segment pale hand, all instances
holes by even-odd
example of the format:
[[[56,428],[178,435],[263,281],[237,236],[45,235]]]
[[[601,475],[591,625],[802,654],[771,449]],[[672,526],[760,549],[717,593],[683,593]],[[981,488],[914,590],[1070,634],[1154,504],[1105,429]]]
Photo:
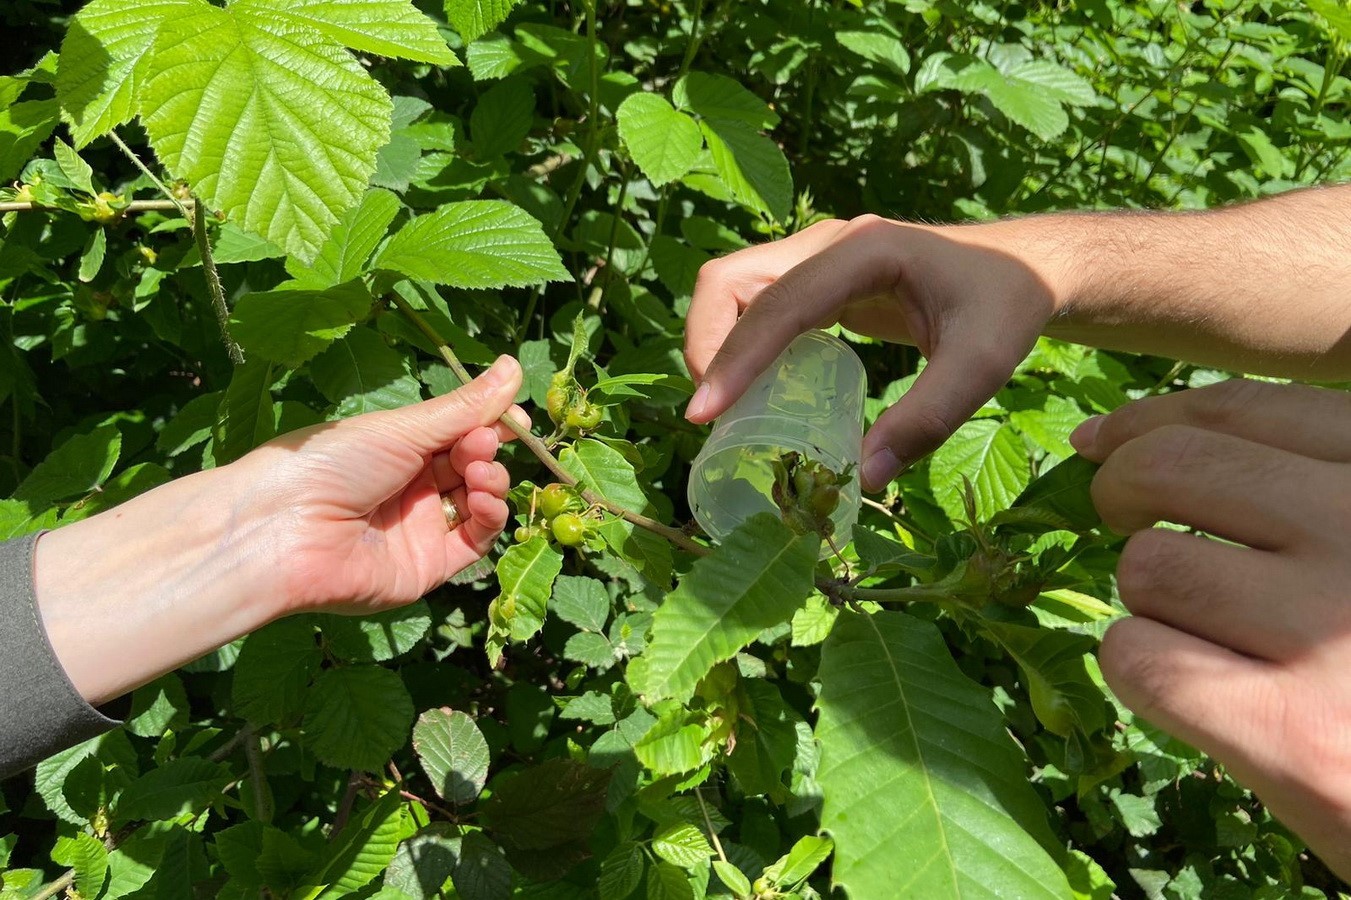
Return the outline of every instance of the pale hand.
[[[93,703],[102,703],[287,614],[310,611],[345,613],[372,612],[408,604],[486,554],[507,519],[507,473],[492,457],[508,431],[496,420],[511,409],[522,378],[518,363],[506,356],[469,385],[447,395],[397,410],[377,412],[284,435],[231,464],[178,479],[101,514],[48,533],[38,541],[34,574],[39,613],[57,656],[79,693]],[[460,524],[450,529],[439,498],[448,491],[459,510]]]

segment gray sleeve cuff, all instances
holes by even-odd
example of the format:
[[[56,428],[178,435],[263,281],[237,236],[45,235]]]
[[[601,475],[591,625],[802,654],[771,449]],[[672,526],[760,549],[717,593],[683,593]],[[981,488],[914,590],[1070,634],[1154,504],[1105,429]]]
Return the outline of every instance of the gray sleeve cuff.
[[[0,543],[0,743],[0,779],[16,774],[57,752],[105,732],[121,724],[95,709],[80,696],[59,662],[47,636],[38,611],[34,589],[34,552],[40,533]]]

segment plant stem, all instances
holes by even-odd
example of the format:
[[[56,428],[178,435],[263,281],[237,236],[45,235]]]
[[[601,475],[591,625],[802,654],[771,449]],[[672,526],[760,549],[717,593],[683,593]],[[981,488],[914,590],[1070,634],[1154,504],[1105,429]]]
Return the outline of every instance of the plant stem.
[[[244,360],[240,347],[232,338],[229,332],[229,312],[221,282],[214,261],[206,228],[204,204],[199,202],[194,205],[194,214],[192,218],[194,236],[202,259],[203,271],[224,344],[231,362],[237,366],[243,364]]]
[[[178,210],[185,204],[176,200],[140,200],[129,202],[122,212],[126,213],[155,212],[164,212]],[[0,203],[0,213],[17,212],[48,212],[59,211],[60,207],[51,206],[25,201],[5,201]],[[190,205],[194,202],[189,200],[186,205]]]
[[[192,226],[202,263],[206,283],[227,353],[232,363],[237,366],[243,364],[244,360],[240,347],[230,336],[228,327],[229,313],[219,275],[214,260],[206,228],[204,203],[194,201],[192,213],[188,211],[187,206],[176,196],[114,131],[109,131],[109,137],[114,143],[165,195],[169,201]]]
[[[250,785],[254,795],[254,817],[265,825],[271,823],[274,811],[267,790],[267,783],[263,768],[260,736],[250,727],[245,727],[248,733],[244,743],[244,752],[248,764]]]
[[[719,858],[722,862],[730,864],[711,821],[700,787],[695,787],[695,794],[710,838],[713,844]]]
[[[631,523],[661,536],[680,549],[697,556],[707,555],[711,549],[694,541],[680,531],[639,513],[625,508],[588,489],[581,489],[581,495],[588,503],[601,507]],[[469,384],[473,379],[445,340],[440,337],[432,326],[402,297],[391,291],[388,296],[404,316],[430,340],[463,386]],[[518,422],[508,413],[499,419],[545,466],[560,482],[577,487],[578,479],[566,470],[540,438],[527,427]]]
[[[72,886],[74,882],[75,874],[74,870],[69,870],[63,875],[32,896],[32,900],[47,900],[56,896]]]
[[[705,0],[695,0],[695,6],[691,21],[691,28],[690,35],[682,61],[676,77],[676,82],[687,73],[693,61],[702,40],[700,29]]]
[[[950,599],[952,595],[948,590],[937,586],[921,584],[897,588],[843,588],[838,592],[846,598],[858,601],[863,600],[881,603],[894,602],[908,603],[913,602],[940,602]]]

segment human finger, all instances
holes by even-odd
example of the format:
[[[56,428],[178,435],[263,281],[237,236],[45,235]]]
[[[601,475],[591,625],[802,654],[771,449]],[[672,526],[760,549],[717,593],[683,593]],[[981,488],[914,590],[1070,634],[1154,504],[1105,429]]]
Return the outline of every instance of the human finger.
[[[744,249],[706,263],[699,271],[686,319],[685,340],[685,357],[687,365],[696,382],[702,381],[705,371],[735,324],[741,312],[763,289],[799,263],[828,246],[847,223],[839,219],[815,224],[781,240]]]
[[[1274,660],[1292,658],[1313,645],[1334,618],[1341,618],[1339,607],[1313,589],[1300,587],[1305,581],[1297,565],[1286,557],[1172,530],[1152,529],[1136,533],[1127,541],[1118,561],[1117,584],[1122,603],[1133,613],[1250,656]]]
[[[1235,378],[1211,386],[1140,399],[1107,414],[1084,422],[1071,436],[1071,442],[1083,456],[1100,462],[1126,442],[1167,425],[1189,425],[1220,432],[1308,457],[1333,462],[1351,462],[1351,393],[1302,385],[1281,385]]]
[[[1096,508],[1109,528],[1125,535],[1165,521],[1197,528],[1215,535],[1261,549],[1279,550],[1310,536],[1309,504],[1295,500],[1308,495],[1311,486],[1338,482],[1340,473],[1330,464],[1227,435],[1183,425],[1167,425],[1130,440],[1108,456],[1094,478],[1091,491]]]
[[[861,484],[865,490],[881,490],[902,470],[937,448],[1005,384],[1033,339],[1021,340],[1002,334],[985,337],[964,332],[945,338],[911,388],[899,401],[880,415],[865,436],[862,453]]]
[[[896,229],[901,227],[874,216],[851,221],[830,246],[784,273],[778,280],[765,287],[730,329],[704,373],[703,381],[687,408],[686,417],[696,423],[709,422],[726,410],[797,336],[811,329],[835,323],[842,308],[852,300],[872,296],[894,288],[900,278],[902,263],[895,244]],[[918,325],[918,313],[905,305],[902,314],[913,317]],[[922,333],[922,329],[911,327],[911,334]]]
[[[1279,723],[1271,721],[1271,695],[1275,687],[1275,667],[1145,617],[1128,617],[1113,624],[1105,634],[1098,655],[1104,677],[1119,700],[1144,719],[1234,768],[1236,777],[1277,770],[1284,765],[1280,758]]]
[[[504,498],[509,482],[509,476],[504,467],[495,462],[476,461],[466,469],[465,510],[461,523],[446,536],[448,578],[479,559],[489,551],[508,520],[509,510]]]
[[[491,367],[480,374],[468,384],[442,396],[398,409],[372,413],[348,421],[370,429],[395,436],[420,455],[429,456],[448,447],[472,430],[491,425],[510,408],[522,379],[522,371],[516,360],[508,356],[501,356]]]
[[[521,406],[513,405],[506,415],[518,424],[528,430],[532,427],[532,421],[528,413]],[[517,435],[505,423],[498,421],[491,426],[501,443],[507,443],[516,439]]]

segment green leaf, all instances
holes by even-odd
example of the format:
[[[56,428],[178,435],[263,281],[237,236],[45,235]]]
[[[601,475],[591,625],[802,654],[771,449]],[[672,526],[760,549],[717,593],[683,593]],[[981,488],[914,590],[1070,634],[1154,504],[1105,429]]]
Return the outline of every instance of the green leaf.
[[[712,863],[713,871],[727,888],[738,898],[750,896],[752,892],[752,884],[747,876],[739,869],[730,863],[714,859]]]
[[[694,888],[684,870],[665,861],[656,863],[648,869],[646,896],[648,900],[695,900]]]
[[[171,761],[143,775],[131,783],[118,798],[115,811],[119,822],[168,819],[188,813],[200,812],[215,800],[230,779],[230,771],[223,766],[198,757],[183,757]]]
[[[387,868],[394,856],[404,829],[404,808],[398,791],[392,790],[351,819],[343,830],[328,843],[325,860],[308,882],[316,886],[328,886],[319,896],[317,900],[336,900],[350,895],[371,882]],[[303,888],[295,894],[304,897]]]
[[[562,569],[562,555],[540,535],[524,543],[512,545],[499,559],[496,569],[501,593],[495,601],[500,611],[507,603],[514,607],[514,614],[509,617],[511,622],[511,639],[519,641],[530,639],[542,626],[548,601],[555,578]]]
[[[217,421],[213,431],[213,457],[219,466],[236,459],[276,435],[276,419],[271,392],[271,386],[275,377],[274,363],[261,359],[252,359],[235,368],[232,378],[221,403]]]
[[[407,59],[445,66],[459,65],[459,61],[441,36],[434,21],[425,16],[408,0],[299,0],[278,4],[273,0],[234,0],[239,4],[256,8],[260,15],[271,15],[294,23],[303,28],[313,29],[352,49],[381,56]]]
[[[13,103],[7,106],[0,106],[0,181],[7,182],[22,171],[25,165],[59,123],[60,108],[55,100],[35,100]]]
[[[626,900],[641,883],[645,865],[645,859],[641,845],[636,842],[629,841],[620,844],[614,848],[601,864],[598,886],[600,900]]]
[[[366,192],[359,203],[343,214],[321,247],[313,262],[307,265],[294,258],[287,259],[286,269],[301,287],[320,290],[351,281],[364,273],[366,263],[381,241],[400,209],[400,200],[387,190],[373,189]]]
[[[700,122],[716,171],[738,201],[754,210],[765,213],[777,221],[785,221],[790,214],[793,200],[793,181],[788,162],[779,146],[745,122],[738,120],[706,119]]]
[[[529,133],[534,120],[536,102],[531,82],[522,76],[506,79],[490,88],[478,99],[470,118],[470,134],[475,156],[480,161],[487,161],[518,149]]]
[[[89,241],[81,256],[77,276],[79,281],[85,283],[93,281],[103,266],[107,248],[105,231],[100,226],[91,235]]]
[[[84,832],[77,832],[74,836],[58,838],[50,856],[54,862],[74,869],[75,887],[84,897],[96,897],[102,889],[108,873],[108,851],[101,841]]]
[[[430,825],[401,843],[383,879],[383,884],[388,888],[395,888],[413,900],[437,900],[441,895],[441,888],[451,876],[461,856],[461,840],[450,823],[438,822]]]
[[[563,653],[564,658],[602,671],[609,669],[618,660],[614,646],[605,635],[586,632],[571,635],[565,646]]]
[[[967,517],[963,506],[964,476],[975,487],[977,516],[983,521],[1010,505],[1030,480],[1030,465],[1022,441],[1011,426],[989,419],[979,419],[966,423],[933,455],[929,468],[930,484],[936,500],[953,521],[964,521]]]
[[[180,727],[187,722],[189,710],[187,694],[182,682],[177,675],[170,673],[136,689],[133,693],[131,708],[124,725],[128,732],[142,737],[159,738],[170,727]]]
[[[891,35],[878,31],[842,31],[835,34],[837,41],[846,48],[871,62],[877,63],[900,75],[908,74],[911,64],[910,56],[901,40]]]
[[[481,832],[471,832],[462,839],[461,855],[452,874],[452,881],[457,893],[465,900],[508,900],[512,895],[513,871],[496,844]]]
[[[302,617],[279,620],[246,637],[233,670],[232,700],[234,713],[257,725],[286,725],[298,718],[304,707],[305,694],[322,661],[322,653],[316,641],[312,622]]]
[[[196,5],[194,0],[149,0],[129,4],[121,0],[91,0],[74,17],[63,39],[56,81],[57,96],[77,147],[83,147],[95,138],[131,120],[137,112],[137,97],[150,71],[151,59],[150,52],[162,24],[172,17],[191,13]]]
[[[472,803],[476,799],[486,783],[490,760],[488,745],[471,716],[461,711],[443,708],[426,711],[419,718],[413,731],[413,749],[438,795],[456,805]]]
[[[387,343],[384,337],[370,328],[361,327],[353,330],[314,358],[309,365],[310,374],[315,386],[325,398],[336,404],[335,417],[346,418],[377,410],[396,409],[422,400],[421,384],[414,375],[407,356]]]
[[[35,467],[19,485],[13,495],[13,499],[26,501],[31,505],[44,505],[90,493],[106,481],[116,464],[121,452],[122,436],[116,425],[103,425],[86,434],[78,434],[70,438]]]
[[[630,95],[621,103],[616,112],[620,137],[628,147],[635,162],[652,183],[659,186],[677,180],[692,169],[703,147],[703,139],[697,123],[687,115],[678,111],[662,96],[648,92],[639,92]]]
[[[599,633],[603,632],[611,611],[611,602],[603,583],[593,578],[567,575],[557,577],[550,606],[558,617],[584,630]]]
[[[673,89],[673,100],[676,106],[694,113],[704,119],[738,121],[756,129],[772,129],[778,125],[779,117],[762,99],[731,78],[721,75],[695,71],[689,73],[677,82]]]
[[[359,279],[326,290],[278,290],[246,294],[236,305],[230,319],[231,334],[248,353],[295,369],[348,332],[354,323],[370,309],[372,298],[366,286]]]
[[[91,196],[97,193],[93,184],[93,170],[70,146],[58,138],[54,141],[53,148],[54,157],[67,180],[77,189]]]
[[[377,267],[457,288],[496,288],[534,285],[552,281],[572,280],[538,221],[508,201],[480,200],[445,204],[432,213],[418,216],[395,233],[374,263]]]
[[[445,9],[450,23],[466,42],[474,41],[495,28],[505,20],[519,0],[445,0]]]
[[[639,484],[633,466],[615,449],[597,440],[585,438],[566,448],[559,454],[559,459],[564,468],[578,479],[582,486],[596,492],[611,502],[636,512],[642,512],[648,509],[649,503]]]
[[[605,800],[610,774],[567,759],[554,758],[494,783],[493,793],[482,809],[485,824],[500,842],[513,866],[533,880],[546,880],[559,877],[586,855],[591,833],[605,812]]]
[[[779,885],[793,887],[806,880],[828,858],[834,849],[833,841],[827,837],[808,835],[798,840],[787,854],[766,870],[766,875]]]
[[[653,837],[651,846],[654,853],[662,859],[683,869],[693,869],[713,856],[713,849],[700,828],[690,823],[676,823],[659,830]]]
[[[778,688],[770,682],[760,679],[746,679],[740,684],[745,700],[736,723],[736,743],[727,758],[727,768],[746,795],[770,794],[782,787],[782,774],[792,765],[797,745],[796,718],[784,702]]]
[[[820,827],[831,834],[837,846],[832,879],[854,897],[988,897],[1065,898],[1069,893],[1064,874],[1039,840],[1055,845],[1045,822],[1045,809],[1027,781],[1026,762],[1010,738],[988,692],[967,679],[956,666],[937,627],[902,613],[863,614],[845,611],[824,646],[819,673],[821,688],[816,736],[822,751],[816,778],[825,792]]]
[[[1055,516],[1065,530],[1086,531],[1099,527],[1102,523],[1091,496],[1091,486],[1099,465],[1082,457],[1072,456],[1038,477],[1012,503],[1013,510],[1033,510],[1044,511]]]
[[[302,725],[306,742],[320,760],[337,768],[380,771],[393,753],[405,744],[414,716],[413,705],[401,678],[395,672],[375,666],[355,666],[325,670],[318,677],[306,698],[304,719]]]
[[[708,730],[706,726],[692,719],[694,714],[678,709],[664,715],[655,722],[650,727],[633,746],[634,754],[641,763],[659,777],[685,773],[697,769],[708,762],[709,754],[705,747]]]
[[[242,225],[304,260],[313,258],[341,213],[361,197],[375,168],[376,153],[389,140],[392,105],[387,93],[339,43],[313,29],[296,25],[256,2],[237,2],[223,8],[196,0],[165,18],[155,39],[152,62],[137,105],[155,153],[171,174],[187,180],[204,200]]]
[[[1026,61],[1011,68],[1005,73],[1008,79],[1031,85],[1049,97],[1071,106],[1090,106],[1097,102],[1098,96],[1091,83],[1074,72],[1052,61],[1043,59]]]
[[[328,647],[337,656],[350,662],[381,662],[391,660],[413,649],[429,632],[432,622],[431,611],[424,599],[408,605],[361,616],[323,615],[318,618]]]
[[[1107,697],[1087,669],[1085,657],[1096,649],[1098,642],[1092,637],[1063,631],[984,619],[980,623],[983,631],[1004,648],[1021,668],[1036,717],[1049,731],[1067,738],[1075,727],[1090,736],[1106,728]]]
[[[817,557],[817,540],[811,535],[798,536],[771,514],[760,514],[745,522],[708,556],[701,558],[655,613],[646,651],[628,667],[628,682],[650,702],[665,698],[688,699],[703,676],[717,663],[731,658],[765,629],[787,622],[812,590],[812,573]]]
[[[212,429],[215,423],[222,396],[219,391],[194,397],[180,408],[177,413],[162,429],[156,439],[156,449],[168,457],[174,457],[210,439]]]

